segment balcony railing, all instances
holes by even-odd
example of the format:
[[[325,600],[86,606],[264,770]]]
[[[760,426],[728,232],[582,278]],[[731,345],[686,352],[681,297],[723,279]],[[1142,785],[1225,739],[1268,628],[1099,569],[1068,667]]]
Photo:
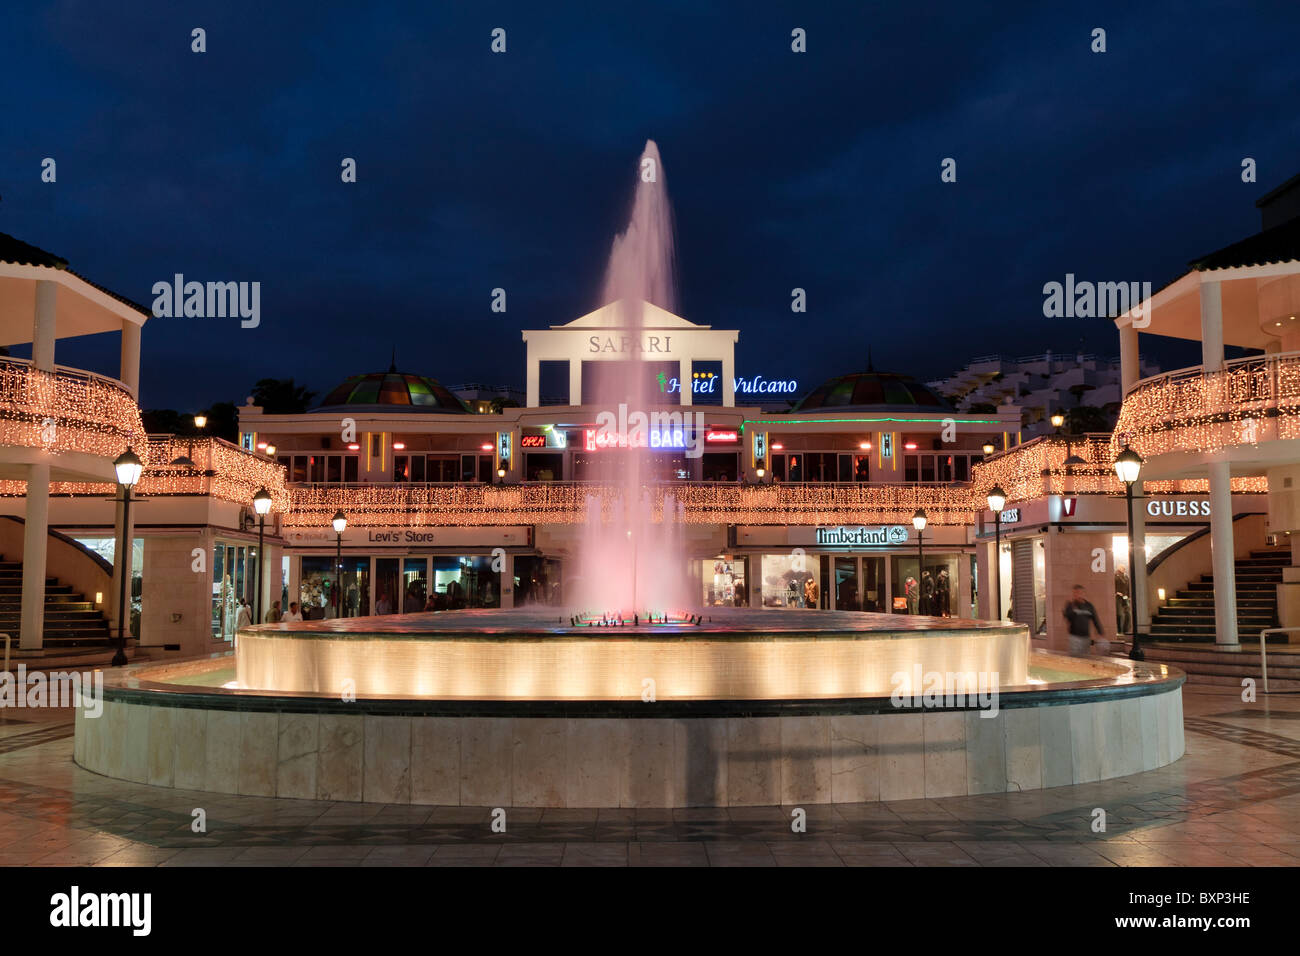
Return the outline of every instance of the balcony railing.
[[[976,509],[985,511],[988,492],[997,484],[1006,492],[1008,503],[1027,501],[1051,495],[1122,495],[1125,491],[1114,470],[1114,460],[1121,447],[1109,433],[1093,433],[1072,437],[1047,436],[1036,438],[993,456],[975,466],[972,490]],[[1208,480],[1204,479],[1148,480],[1142,484],[1146,492],[1158,494],[1195,494],[1208,492]],[[1267,479],[1261,476],[1232,478],[1232,490],[1238,493],[1267,491]],[[1071,455],[1081,462],[1066,464]]]
[[[1238,446],[1248,446],[1271,440],[1300,438],[1300,351],[1266,356],[1257,356],[1225,363],[1222,369],[1207,373],[1199,366],[1163,374],[1138,383],[1125,398],[1111,447],[1116,453],[1126,441],[1144,457],[1180,452],[1211,453]]]
[[[464,484],[294,485],[289,488],[290,506],[283,523],[290,527],[326,527],[337,510],[346,512],[350,527],[403,526],[479,526],[537,524],[579,524],[588,521],[589,507],[599,507],[606,517],[619,505],[622,489],[596,482],[540,482],[509,485]],[[645,485],[653,520],[662,521],[665,508],[680,508],[682,522],[689,524],[908,524],[917,508],[925,508],[931,525],[968,525],[974,519],[969,484],[828,484],[792,483],[753,485],[711,482],[679,482]]]
[[[245,450],[225,440],[205,437],[190,439],[166,435],[150,435],[134,443],[133,447],[145,465],[135,491],[142,496],[186,495],[215,497],[243,505],[251,505],[252,497],[264,486],[273,497],[273,513],[283,514],[290,507],[290,498],[286,489],[284,468],[272,459]],[[114,493],[117,487],[110,483],[80,482],[51,482],[50,493],[56,495],[107,497]],[[25,483],[20,481],[0,481],[0,496],[20,496],[25,494]],[[176,459],[188,458],[194,464],[174,464]]]
[[[138,407],[133,397],[121,382],[80,370],[58,367],[52,372],[35,368],[28,359],[0,357],[0,446],[37,448],[51,454],[80,453],[106,458],[116,458],[129,445],[143,441],[144,432]]]

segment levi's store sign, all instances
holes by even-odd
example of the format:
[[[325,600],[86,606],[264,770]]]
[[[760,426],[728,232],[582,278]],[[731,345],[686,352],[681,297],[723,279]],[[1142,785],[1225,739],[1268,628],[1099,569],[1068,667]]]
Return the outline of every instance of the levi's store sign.
[[[1153,517],[1208,517],[1211,513],[1210,503],[1209,499],[1201,500],[1173,500],[1149,499],[1146,506],[1147,514]]]

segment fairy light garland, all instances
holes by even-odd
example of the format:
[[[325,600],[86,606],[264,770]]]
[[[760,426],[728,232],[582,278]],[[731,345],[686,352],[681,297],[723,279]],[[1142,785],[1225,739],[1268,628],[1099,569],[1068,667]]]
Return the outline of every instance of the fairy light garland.
[[[1053,495],[1122,495],[1124,491],[1112,464],[1121,447],[1110,435],[1092,434],[1069,439],[1052,436],[1034,439],[975,465],[971,490],[976,509],[986,511],[986,495],[997,484],[1007,493],[1007,502],[1022,502]],[[1192,494],[1209,492],[1208,478],[1147,480],[1143,482],[1144,492],[1158,494]],[[1231,479],[1232,491],[1236,493],[1267,493],[1268,485],[1266,476],[1242,476]],[[1072,454],[1084,463],[1066,466],[1065,461]]]
[[[1116,455],[1126,440],[1143,458],[1179,452],[1215,453],[1239,446],[1256,446],[1265,441],[1300,438],[1300,359],[1292,358],[1264,358],[1212,372],[1167,376],[1145,384],[1126,395],[1110,447]]]
[[[170,436],[150,436],[132,444],[144,463],[144,470],[134,491],[144,496],[190,495],[214,497],[241,504],[249,504],[259,488],[265,487],[273,497],[272,512],[284,514],[290,506],[290,498],[285,482],[285,469],[272,459],[249,452],[223,440],[211,438],[187,439]],[[49,489],[52,495],[109,497],[116,493],[117,486],[109,482],[52,482]],[[14,480],[0,481],[0,496],[23,496],[26,492],[25,482]],[[173,465],[173,461],[183,456],[193,461],[195,465]]]
[[[42,370],[25,363],[7,360],[0,362],[0,445],[39,448],[50,454],[81,453],[104,458],[116,458],[130,445],[144,441],[144,431],[138,407],[129,393],[119,386],[98,378]]]
[[[289,489],[291,504],[283,522],[289,527],[326,527],[338,509],[347,513],[350,527],[577,524],[587,522],[590,498],[606,520],[621,506],[621,487],[588,483],[547,482],[523,485],[456,485],[296,486]],[[906,523],[918,508],[925,508],[932,525],[967,525],[974,522],[974,510],[969,485],[847,485],[790,483],[740,486],[728,483],[697,482],[646,486],[652,521],[663,521],[665,508],[684,524],[740,523],[747,524]]]

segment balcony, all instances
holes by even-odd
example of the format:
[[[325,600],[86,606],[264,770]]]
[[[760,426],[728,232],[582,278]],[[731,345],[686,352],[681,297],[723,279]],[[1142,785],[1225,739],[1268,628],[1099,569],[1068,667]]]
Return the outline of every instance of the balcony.
[[[350,527],[543,525],[586,523],[588,497],[599,497],[607,514],[622,490],[593,482],[539,482],[508,485],[463,484],[293,485],[288,490],[290,506],[283,523],[287,527],[326,527],[337,510],[346,512]],[[916,508],[924,508],[932,525],[969,525],[974,517],[969,484],[828,484],[794,483],[751,485],[715,482],[681,482],[647,485],[654,520],[661,522],[666,501],[670,498],[682,507],[682,520],[688,524],[908,524]]]
[[[1147,460],[1183,453],[1195,459],[1221,452],[1231,452],[1234,460],[1268,459],[1269,443],[1300,438],[1300,351],[1228,361],[1221,370],[1207,373],[1199,366],[1172,372],[1141,381],[1126,395],[1115,433],[1114,450],[1122,448],[1125,440]],[[1167,471],[1178,463],[1152,463]],[[1294,458],[1297,452],[1281,452]]]
[[[259,488],[265,487],[273,498],[272,512],[284,513],[290,505],[283,467],[273,460],[245,450],[223,440],[212,438],[186,439],[168,435],[152,435],[141,439],[132,446],[145,465],[135,491],[143,496],[208,496],[248,506]],[[117,487],[110,482],[51,481],[50,494],[55,495],[108,497],[115,493]],[[0,481],[0,496],[23,496],[26,484],[21,481]],[[175,462],[186,458],[193,464]]]
[[[1006,492],[1008,504],[1034,500],[1054,495],[1124,495],[1124,488],[1114,472],[1113,462],[1122,446],[1108,433],[1092,433],[1073,437],[1046,436],[1037,438],[990,457],[975,467],[972,491],[976,508],[984,511],[988,492],[997,484]],[[1208,493],[1208,480],[1199,478],[1180,479],[1147,480],[1142,484],[1148,493],[1171,494]],[[1267,492],[1267,480],[1262,477],[1239,477],[1231,479],[1233,493]],[[1065,463],[1072,456],[1080,460],[1070,464]]]
[[[31,462],[51,455],[52,473],[57,477],[107,477],[112,474],[111,461],[129,445],[139,444],[145,438],[139,410],[130,392],[121,382],[83,371],[57,366],[52,372],[34,368],[29,360],[8,357],[0,358],[0,442],[6,460],[13,463]]]

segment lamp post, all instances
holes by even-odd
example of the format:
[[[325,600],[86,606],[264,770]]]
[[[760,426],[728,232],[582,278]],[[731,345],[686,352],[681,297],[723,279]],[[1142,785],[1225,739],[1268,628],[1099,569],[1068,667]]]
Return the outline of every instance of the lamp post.
[[[504,485],[504,481],[507,471],[507,462],[503,459],[500,463],[497,471],[498,485]]]
[[[991,441],[985,441],[982,446],[982,450],[985,457],[991,456],[995,450],[995,444]]]
[[[1058,412],[1050,416],[1050,421],[1057,435],[1059,436],[1062,426],[1064,425],[1065,417],[1062,413]]]
[[[117,558],[121,571],[121,580],[118,613],[118,646],[110,666],[122,666],[128,663],[125,651],[126,634],[125,627],[125,613],[129,595],[128,589],[132,571],[132,559],[129,516],[131,490],[139,481],[143,468],[141,459],[129,448],[113,462],[118,482],[122,489],[123,514],[122,537],[117,549]]]
[[[1000,577],[1000,534],[1001,514],[1006,502],[1006,493],[1000,486],[996,485],[988,492],[987,501],[989,508],[994,513],[995,529],[994,582],[995,586],[997,621],[1002,622],[1002,611]]]
[[[345,607],[342,588],[341,542],[343,533],[347,525],[347,517],[340,508],[331,521],[336,534],[336,589],[338,605],[337,617],[343,617]]]
[[[272,502],[272,496],[263,486],[255,495],[253,499],[254,509],[258,516],[258,527],[259,531],[258,544],[257,579],[254,606],[254,623],[261,624],[261,596],[263,584],[263,570],[265,562],[264,547],[264,532],[265,516],[269,513]]]
[[[1136,553],[1134,531],[1132,486],[1138,479],[1143,463],[1143,458],[1126,443],[1125,447],[1116,458],[1114,466],[1118,478],[1125,485],[1127,510],[1129,554],[1129,585],[1131,632],[1131,647],[1129,657],[1133,660],[1145,660],[1145,655],[1139,645],[1136,599],[1137,584],[1136,577]]]
[[[919,603],[923,612],[929,612],[925,601],[923,555],[923,533],[928,521],[925,509],[918,509],[912,517],[912,523],[918,534],[918,577],[917,582]]]

